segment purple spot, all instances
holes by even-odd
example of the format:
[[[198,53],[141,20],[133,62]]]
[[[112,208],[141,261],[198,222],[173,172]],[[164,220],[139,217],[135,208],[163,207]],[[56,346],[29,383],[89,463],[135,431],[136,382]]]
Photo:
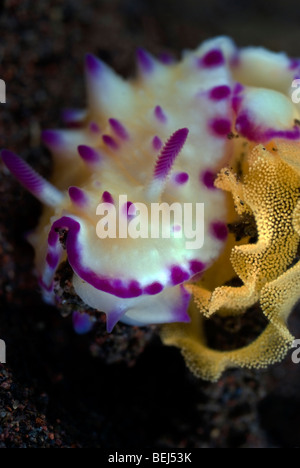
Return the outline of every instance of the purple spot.
[[[107,203],[114,204],[114,200],[110,192],[106,191],[104,191],[102,195],[102,199],[103,203]]]
[[[137,57],[138,64],[140,68],[141,71],[148,74],[153,72],[154,68],[154,63],[153,59],[149,53],[142,48],[138,48],[136,53]]]
[[[76,310],[73,314],[72,318],[74,330],[75,330],[77,334],[82,335],[87,333],[91,331],[93,327],[94,322],[91,316],[85,313],[81,313],[77,311]]]
[[[230,133],[231,129],[231,122],[229,119],[221,118],[215,118],[210,122],[210,126],[214,133],[218,136],[222,137],[226,136]]]
[[[141,295],[142,295],[142,290],[140,285],[138,281],[137,281],[134,280],[129,283],[128,292],[131,297],[137,297]]]
[[[214,49],[206,53],[202,59],[199,59],[199,65],[209,68],[220,66],[224,64],[225,62],[223,54],[220,49]]]
[[[101,161],[101,157],[98,151],[91,147],[84,145],[80,145],[79,147],[78,145],[78,150],[79,154],[83,160],[87,163],[91,163],[91,164],[100,162]]]
[[[222,100],[228,98],[231,93],[231,90],[229,86],[223,85],[222,86],[218,86],[211,89],[210,94],[210,98],[217,101]]]
[[[103,135],[102,140],[103,138],[103,141],[109,148],[113,150],[117,150],[119,147],[117,143],[114,138],[109,135]]]
[[[176,174],[175,173],[174,178],[175,182],[181,185],[182,185],[188,182],[189,178],[189,177],[188,173],[184,172],[180,172]]]
[[[109,118],[109,123],[111,126],[116,135],[120,138],[124,140],[128,140],[129,136],[129,135],[126,129],[121,123],[121,122],[116,119],[111,118],[110,120]]]
[[[174,163],[176,158],[181,151],[185,143],[188,136],[189,131],[186,127],[182,129],[180,129],[173,133],[161,151],[156,163],[154,170],[154,179],[164,180],[168,175]]]
[[[200,180],[206,187],[207,188],[211,190],[216,190],[216,188],[214,184],[216,178],[216,174],[213,171],[207,170],[200,174]]]
[[[48,146],[52,148],[56,148],[62,145],[63,141],[62,133],[58,130],[43,130],[41,134],[42,141]]]
[[[175,225],[172,227],[172,231],[176,233],[177,232],[181,232],[182,228],[180,225]]]
[[[69,188],[69,195],[72,202],[77,205],[81,207],[85,206],[86,205],[88,201],[88,197],[87,196],[83,190],[75,186],[73,186]]]
[[[101,130],[99,126],[96,122],[90,122],[89,127],[89,128],[92,133],[96,133],[96,134],[101,132]]]
[[[180,267],[178,266],[173,266],[171,269],[171,277],[172,283],[173,285],[177,285],[180,284],[189,279],[190,275]]]
[[[106,292],[108,292],[122,298],[138,297],[138,296],[142,295],[142,290],[138,282],[136,281],[131,281],[128,285],[124,285],[122,281],[119,279],[115,279],[112,283],[108,283]],[[103,281],[100,280],[100,284],[103,284]],[[105,287],[100,288],[105,291]]]
[[[200,273],[204,271],[206,267],[206,264],[198,260],[193,260],[189,262],[190,268],[191,273],[195,275],[196,274]]]
[[[167,120],[167,118],[163,110],[160,106],[156,106],[154,110],[154,114],[157,120],[161,122],[161,123],[165,123]]]
[[[102,72],[102,68],[103,68],[101,61],[96,57],[92,54],[87,54],[86,57],[85,61],[86,67],[87,72],[96,77]]]
[[[124,204],[123,209],[124,214],[129,218],[134,218],[136,214],[136,208],[133,202],[128,201],[128,202]],[[130,214],[129,212],[130,210]]]
[[[217,239],[221,241],[225,241],[227,239],[228,233],[228,229],[226,224],[220,221],[215,221],[217,222],[213,222],[210,227],[211,229],[211,234]]]
[[[147,286],[144,290],[145,293],[149,295],[154,295],[158,294],[164,289],[162,284],[158,282],[155,282]]]
[[[155,136],[152,141],[152,145],[155,150],[155,151],[159,151],[161,148],[163,144],[161,140],[158,136]]]
[[[109,289],[114,290],[115,293],[120,297],[124,297],[128,294],[129,294],[128,290],[123,284],[122,280],[120,279],[114,279],[112,283],[109,284]],[[110,292],[109,290],[108,292]]]

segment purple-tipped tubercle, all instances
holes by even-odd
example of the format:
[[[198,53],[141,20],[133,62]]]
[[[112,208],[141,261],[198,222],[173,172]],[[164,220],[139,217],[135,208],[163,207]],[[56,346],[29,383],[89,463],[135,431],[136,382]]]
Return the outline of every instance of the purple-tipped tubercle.
[[[222,86],[219,86],[212,88],[209,95],[211,100],[218,101],[225,99],[226,99],[230,96],[231,92],[231,90],[229,86],[225,85],[220,85]]]
[[[85,145],[81,145],[79,146],[78,147],[78,152],[81,158],[88,164],[96,164],[100,162],[102,158],[101,157],[99,152],[95,149],[91,147]]]
[[[167,119],[166,115],[161,107],[162,106],[156,106],[154,110],[154,114],[156,119],[161,123],[166,123]]]
[[[162,284],[158,282],[155,282],[149,285],[145,288],[145,293],[149,295],[155,295],[161,293],[164,288]]]
[[[125,203],[123,207],[123,211],[125,215],[128,219],[130,219],[136,216],[136,209],[135,204],[129,201]]]
[[[97,134],[101,132],[101,130],[99,126],[96,122],[90,122],[89,127],[90,131],[95,134]]]
[[[174,178],[175,182],[180,185],[183,185],[187,183],[189,179],[189,174],[185,172],[180,172],[176,174],[175,173]]]
[[[88,203],[88,197],[86,193],[81,189],[75,186],[71,186],[69,189],[69,195],[72,202],[76,205],[81,208],[85,207]]]
[[[155,67],[155,63],[152,57],[147,51],[142,48],[138,48],[136,53],[137,59],[138,64],[141,72],[145,74],[149,74],[152,73]]]
[[[109,135],[103,135],[102,137],[103,141],[106,145],[108,147],[112,150],[116,150],[120,147],[119,146],[115,139]]]
[[[87,54],[85,60],[86,70],[88,74],[94,77],[100,77],[98,76],[102,73],[103,67],[102,62],[95,56],[92,54]]]
[[[120,121],[116,119],[112,118],[108,120],[111,127],[114,132],[119,138],[123,140],[127,140],[129,139],[129,135],[126,129]]]
[[[210,170],[206,170],[200,173],[200,180],[203,185],[207,188],[211,190],[216,190],[215,183],[216,176],[215,172],[214,172]]]
[[[106,191],[104,191],[102,195],[102,201],[103,203],[107,203],[114,204],[114,200],[110,192]]]
[[[198,260],[194,260],[190,261],[190,270],[193,275],[201,273],[207,268],[206,264]]]
[[[161,140],[158,136],[154,136],[153,140],[152,141],[152,145],[155,151],[159,151],[162,148],[163,144]]]
[[[206,53],[203,57],[199,59],[199,66],[207,68],[212,68],[220,66],[224,64],[225,60],[222,51],[218,49],[212,49],[212,50]]]
[[[186,281],[190,278],[190,274],[180,267],[175,265],[176,266],[171,267],[170,271],[171,279],[173,285],[177,285],[182,283]]]
[[[229,119],[225,118],[214,118],[210,123],[210,125],[211,129],[216,136],[223,137],[227,136],[231,131],[231,122]]]
[[[212,223],[210,227],[211,233],[213,236],[215,238],[220,241],[224,241],[227,239],[228,235],[228,230],[227,226],[224,222],[220,221],[216,221]]]

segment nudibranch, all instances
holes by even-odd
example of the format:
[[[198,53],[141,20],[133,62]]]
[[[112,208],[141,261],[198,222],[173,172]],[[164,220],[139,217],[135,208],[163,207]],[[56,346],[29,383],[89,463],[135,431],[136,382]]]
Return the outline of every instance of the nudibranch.
[[[8,151],[2,151],[2,160],[24,186],[46,205],[39,226],[30,239],[36,253],[36,265],[41,286],[47,300],[55,299],[53,280],[59,264],[67,258],[74,272],[73,283],[76,292],[88,306],[107,313],[107,330],[111,331],[118,320],[137,325],[189,321],[188,309],[190,295],[183,286],[184,282],[201,273],[219,256],[227,236],[225,197],[221,191],[214,190],[213,182],[215,174],[228,160],[233,144],[227,137],[232,128],[234,114],[230,100],[232,80],[223,62],[223,55],[207,44],[196,52],[188,55],[179,63],[162,63],[142,49],[137,50],[138,77],[129,82],[116,75],[108,66],[92,55],[87,55],[85,62],[88,105],[86,111],[64,111],[64,118],[72,127],[64,130],[45,130],[41,136],[54,155],[54,171],[51,182],[45,181],[19,157]],[[128,218],[128,224],[133,221],[135,205],[143,203],[148,207],[154,203],[161,203],[163,213],[172,203],[187,204],[205,203],[205,221],[196,229],[202,229],[205,238],[203,248],[186,249],[187,238],[182,225],[169,226],[174,232],[169,237],[149,238],[100,238],[97,209],[100,202],[115,207],[118,218]],[[125,194],[128,201],[119,205]],[[177,229],[184,231],[181,236],[175,234]]]
[[[281,358],[291,344],[292,338],[285,325],[288,313],[298,297],[298,289],[293,280],[297,265],[290,269],[298,248],[300,209],[298,205],[300,145],[299,107],[292,99],[292,82],[300,76],[300,61],[289,59],[285,54],[273,53],[261,48],[238,49],[229,38],[221,37],[207,41],[194,51],[186,51],[178,63],[165,55],[160,61],[141,48],[137,52],[138,73],[136,78],[127,81],[119,77],[104,63],[92,55],[86,56],[87,110],[66,110],[63,115],[67,128],[62,130],[45,130],[41,137],[54,156],[54,169],[50,183],[42,178],[17,155],[7,150],[2,150],[2,161],[24,186],[45,205],[38,227],[30,238],[36,254],[36,267],[45,300],[55,302],[54,278],[60,264],[67,259],[73,271],[72,283],[78,296],[90,307],[106,314],[108,332],[119,321],[132,325],[163,324],[162,337],[165,343],[180,346],[190,368],[199,376],[214,380],[228,367],[238,365],[258,368]],[[270,324],[258,339],[245,348],[230,352],[218,352],[207,347],[202,321],[213,314],[240,314],[258,301]],[[117,225],[145,222],[151,232],[151,205],[159,203],[164,217],[172,205],[204,204],[204,215],[200,222],[194,215],[190,228],[203,234],[203,245],[187,249],[187,242],[191,240],[181,223],[168,224],[169,235],[129,237],[116,230],[116,235],[107,236],[107,224],[99,223],[98,208],[100,203],[115,214]],[[228,231],[229,223],[247,213],[256,223],[257,237],[255,244],[246,236],[238,243]],[[78,331],[89,330],[91,319],[80,315],[76,320]],[[225,286],[227,281],[238,275],[242,283],[240,287]],[[142,213],[141,204],[149,209]]]

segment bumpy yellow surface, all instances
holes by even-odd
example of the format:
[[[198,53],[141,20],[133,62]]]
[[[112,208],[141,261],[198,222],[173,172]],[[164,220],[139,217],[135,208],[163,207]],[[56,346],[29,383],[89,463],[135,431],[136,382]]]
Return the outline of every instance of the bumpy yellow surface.
[[[232,169],[222,169],[216,182],[217,187],[231,193],[233,198],[236,212],[241,216],[248,214],[254,217],[258,234],[257,243],[251,244],[237,245],[231,234],[226,250],[219,260],[207,273],[200,283],[187,285],[187,289],[194,294],[194,301],[190,309],[191,323],[182,325],[176,324],[165,326],[162,332],[163,343],[180,347],[189,367],[196,376],[213,381],[217,380],[227,368],[238,366],[252,368],[263,368],[282,359],[290,348],[294,339],[286,325],[289,314],[300,296],[300,261],[291,267],[296,255],[300,238],[300,205],[299,198],[300,176],[300,144],[281,141],[272,142],[266,147],[259,145],[249,151],[241,180],[237,177]],[[219,351],[208,348],[203,327],[204,320],[213,314],[228,315],[242,314],[259,301],[262,312],[270,322],[259,337],[247,346],[233,351]],[[243,286],[238,287],[224,286],[230,277],[239,276]],[[228,271],[228,255],[233,269]]]

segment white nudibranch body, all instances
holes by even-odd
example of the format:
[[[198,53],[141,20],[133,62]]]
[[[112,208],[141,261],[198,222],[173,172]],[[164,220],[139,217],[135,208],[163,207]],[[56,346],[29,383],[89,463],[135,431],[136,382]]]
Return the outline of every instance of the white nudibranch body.
[[[181,62],[162,63],[140,48],[137,53],[138,73],[136,78],[127,81],[116,75],[113,70],[92,55],[86,57],[86,74],[88,103],[86,111],[65,111],[64,118],[70,128],[63,130],[48,130],[43,133],[43,141],[53,153],[54,161],[53,185],[36,174],[25,162],[9,151],[2,151],[3,161],[25,187],[46,205],[38,227],[31,239],[36,253],[36,265],[45,298],[54,301],[53,281],[56,270],[62,261],[68,259],[74,272],[73,283],[76,292],[87,305],[107,314],[107,330],[111,331],[117,321],[138,325],[189,321],[188,308],[190,297],[183,285],[207,269],[221,253],[227,234],[225,201],[223,192],[215,189],[214,178],[219,169],[229,161],[234,151],[234,141],[227,136],[234,130],[251,141],[267,140],[275,136],[294,139],[299,138],[300,132],[294,121],[299,118],[298,108],[292,103],[288,91],[298,66],[283,55],[252,48],[239,51],[230,39],[221,37],[206,42],[193,52],[186,52]],[[182,228],[182,235],[168,238],[100,238],[97,206],[102,202],[114,207],[118,217],[125,217],[129,224],[138,213],[128,215],[128,207],[142,202],[150,208],[151,203],[180,204],[204,203],[204,219],[194,229],[202,230],[205,242],[201,248],[186,249],[187,236],[181,226],[173,226],[174,233]],[[119,196],[127,196],[128,203],[119,207]],[[274,90],[266,85],[274,72]]]

